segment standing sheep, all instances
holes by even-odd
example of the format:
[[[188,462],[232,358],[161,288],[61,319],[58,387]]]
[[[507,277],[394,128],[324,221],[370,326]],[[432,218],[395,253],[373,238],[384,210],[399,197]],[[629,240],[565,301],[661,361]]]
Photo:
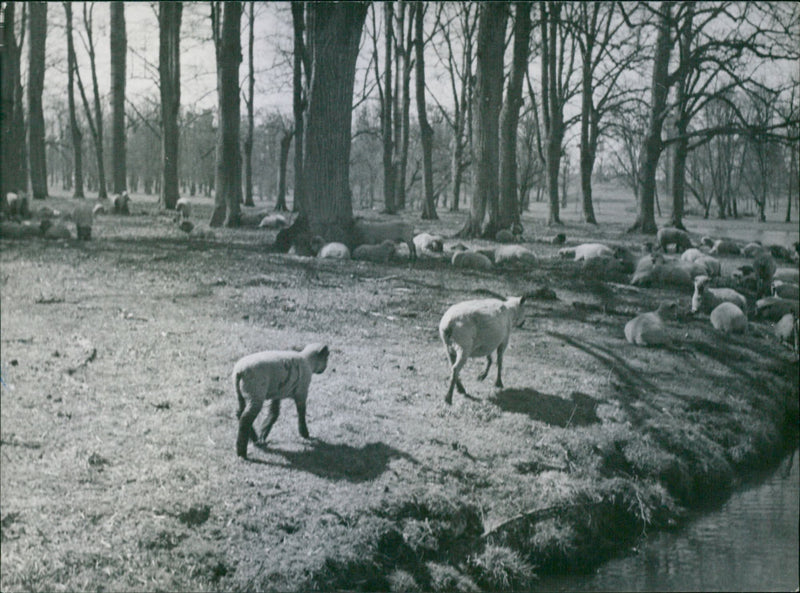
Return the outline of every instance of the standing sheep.
[[[786,313],[775,325],[775,334],[781,343],[787,343],[796,354],[800,349],[800,318],[796,315],[792,313]]]
[[[666,252],[669,245],[675,245],[676,252],[681,252],[692,247],[691,239],[688,233],[680,229],[669,227],[661,228],[657,233],[657,240],[659,245],[664,252]]]
[[[719,331],[726,333],[747,333],[747,318],[740,308],[732,303],[728,302],[723,302],[716,307],[710,314],[710,320],[713,327]]]
[[[627,342],[639,346],[671,346],[672,343],[664,325],[664,320],[674,318],[677,310],[677,303],[661,303],[657,310],[640,314],[627,322],[624,328],[624,332]]]
[[[120,194],[116,194],[113,198],[112,202],[113,208],[113,212],[116,214],[123,214],[127,215],[130,214],[130,199],[127,192],[125,190]]]
[[[694,285],[695,291],[693,296],[691,309],[692,313],[701,312],[708,314],[717,306],[723,302],[729,302],[735,304],[742,310],[747,310],[747,302],[745,297],[735,290],[728,288],[709,288],[710,277],[704,276],[697,276],[694,280]]]
[[[453,305],[446,311],[439,324],[439,333],[445,348],[451,367],[450,383],[445,399],[446,404],[451,404],[454,388],[458,388],[459,393],[467,395],[459,377],[459,373],[469,357],[487,357],[487,366],[478,378],[479,382],[486,378],[492,362],[491,356],[493,352],[497,351],[497,375],[495,387],[503,388],[501,376],[503,356],[508,344],[512,328],[521,326],[524,321],[524,308],[525,296],[521,297],[509,297],[504,300],[496,299],[482,299],[466,301]]]
[[[310,438],[306,422],[306,405],[312,374],[321,374],[327,367],[329,352],[327,345],[317,344],[309,344],[301,351],[265,351],[245,356],[235,364],[232,376],[238,403],[237,417],[239,422],[236,447],[237,455],[246,460],[248,441],[264,443],[279,414],[281,399],[291,398],[295,401],[297,412],[299,434],[304,438]],[[266,400],[270,400],[270,411],[257,437],[253,424]]]

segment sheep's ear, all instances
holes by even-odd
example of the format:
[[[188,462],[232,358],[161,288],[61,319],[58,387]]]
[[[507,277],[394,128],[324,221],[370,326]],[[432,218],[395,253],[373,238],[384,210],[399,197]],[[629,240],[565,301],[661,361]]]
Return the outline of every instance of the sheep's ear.
[[[323,356],[327,357],[329,354],[329,349],[327,345],[323,346],[319,353],[320,353],[321,356]]]

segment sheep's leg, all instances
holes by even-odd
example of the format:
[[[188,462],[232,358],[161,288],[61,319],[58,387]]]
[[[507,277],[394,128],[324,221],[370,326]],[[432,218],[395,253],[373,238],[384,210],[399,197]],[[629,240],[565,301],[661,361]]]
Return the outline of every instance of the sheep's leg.
[[[492,363],[492,359],[491,355],[487,357],[487,364],[483,372],[482,372],[477,376],[478,381],[483,381],[486,377],[487,376],[490,369]]]
[[[261,410],[263,403],[262,401],[254,401],[250,400],[246,405],[239,417],[239,427],[237,437],[237,455],[243,459],[247,459],[247,446],[250,439],[255,440],[255,432],[253,428],[253,423]]]
[[[416,248],[414,243],[413,240],[411,240],[406,242],[409,248],[410,256],[410,261],[414,262],[417,258]]]
[[[297,412],[298,422],[298,427],[299,433],[304,439],[309,439],[310,437],[306,422],[306,401],[295,400]]]
[[[263,443],[266,442],[268,436],[273,426],[279,417],[280,407],[280,399],[273,399],[270,403],[270,411],[261,428],[259,442]]]
[[[495,384],[495,387],[503,388],[503,385],[501,377],[502,370],[502,366],[504,351],[507,345],[508,344],[501,344],[497,350],[497,376]]]
[[[467,360],[462,349],[458,349],[456,353],[455,361],[453,362],[451,372],[451,379],[448,391],[444,401],[448,404],[451,404],[454,387],[457,387],[460,394],[466,394],[466,393],[459,379],[459,372]]]

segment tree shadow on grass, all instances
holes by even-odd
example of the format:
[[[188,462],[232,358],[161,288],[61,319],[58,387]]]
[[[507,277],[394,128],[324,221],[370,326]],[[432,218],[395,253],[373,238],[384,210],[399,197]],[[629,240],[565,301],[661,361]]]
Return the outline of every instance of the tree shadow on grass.
[[[258,446],[263,452],[283,457],[288,464],[279,462],[259,459],[251,459],[257,463],[289,467],[310,473],[334,481],[344,480],[355,483],[371,481],[379,477],[387,468],[390,461],[397,458],[406,460],[416,465],[418,461],[410,455],[380,442],[367,444],[360,447],[355,447],[345,444],[333,444],[317,439],[311,439],[309,448],[298,451],[272,448],[268,444]]]
[[[526,414],[532,419],[563,428],[570,426],[586,426],[600,421],[595,412],[597,402],[591,396],[578,392],[573,392],[568,399],[562,397],[541,393],[529,388],[521,389],[504,389],[496,393],[490,400],[495,403],[504,411],[508,412]]]

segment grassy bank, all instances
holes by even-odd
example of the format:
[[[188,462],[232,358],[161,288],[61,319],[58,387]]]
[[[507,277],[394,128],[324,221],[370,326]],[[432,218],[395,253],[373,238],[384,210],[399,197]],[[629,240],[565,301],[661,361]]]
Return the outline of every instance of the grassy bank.
[[[720,499],[753,471],[774,462],[797,437],[798,366],[795,357],[771,338],[766,324],[747,337],[719,337],[705,320],[684,315],[670,327],[684,351],[635,348],[623,339],[624,322],[666,298],[677,299],[688,313],[691,294],[667,289],[633,290],[619,277],[608,283],[555,255],[557,247],[530,242],[541,263],[530,270],[456,271],[440,260],[385,265],[318,260],[270,253],[274,231],[218,230],[214,241],[191,241],[150,201],[136,200],[132,217],[101,217],[91,242],[2,241],[2,377],[0,493],[3,590],[269,590],[346,589],[451,591],[530,589],[537,574],[587,568],[630,545],[645,533],[679,523],[684,509]],[[264,450],[250,447],[250,463],[235,458],[236,406],[229,374],[236,359],[256,350],[292,347],[312,341],[326,342],[332,350],[327,372],[313,379],[308,410],[309,442],[298,437],[294,407],[287,402]],[[475,380],[483,362],[471,361],[462,375],[469,397],[443,404],[449,368],[436,329],[442,313],[454,302],[495,293],[517,295],[543,287],[554,289],[558,300],[532,300],[524,327],[514,332],[504,365],[504,390]],[[594,228],[570,221],[564,229],[570,241],[598,239],[639,244],[643,237],[623,235],[618,223]],[[439,222],[413,220],[416,229],[452,234],[464,216],[444,212]],[[526,238],[552,235],[537,216],[525,220]],[[198,204],[196,222],[210,212],[208,203]],[[730,258],[722,262],[728,273],[742,261]]]

